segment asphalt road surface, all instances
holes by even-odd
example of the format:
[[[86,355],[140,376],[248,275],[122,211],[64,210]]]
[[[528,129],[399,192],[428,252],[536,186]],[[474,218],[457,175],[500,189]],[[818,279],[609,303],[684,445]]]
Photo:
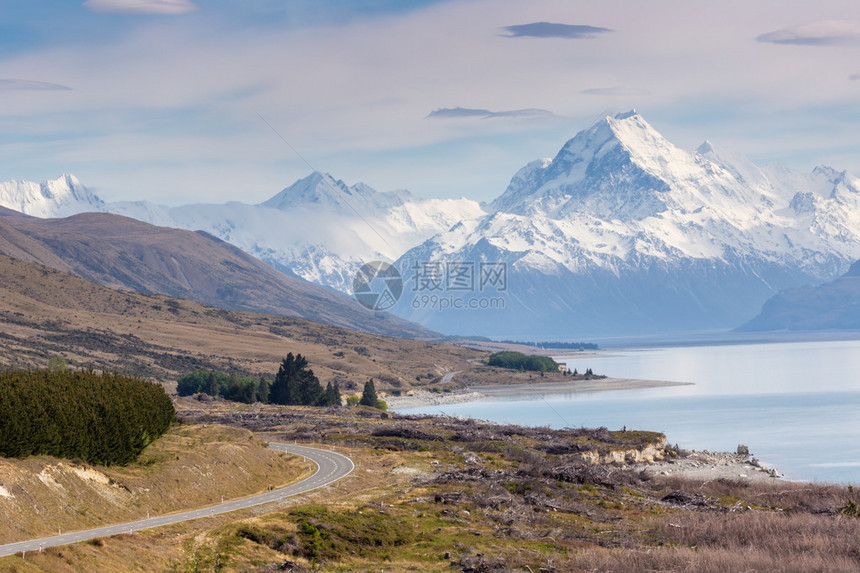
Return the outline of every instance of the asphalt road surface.
[[[17,553],[38,551],[48,547],[63,545],[97,538],[126,533],[198,519],[205,518],[272,502],[311,491],[329,485],[350,474],[354,468],[353,462],[346,456],[330,451],[304,446],[280,443],[269,443],[270,448],[304,457],[317,465],[317,471],[311,476],[292,485],[260,494],[194,510],[171,514],[114,525],[26,541],[0,545],[0,556],[12,555]],[[213,488],[217,488],[217,484],[213,484]]]

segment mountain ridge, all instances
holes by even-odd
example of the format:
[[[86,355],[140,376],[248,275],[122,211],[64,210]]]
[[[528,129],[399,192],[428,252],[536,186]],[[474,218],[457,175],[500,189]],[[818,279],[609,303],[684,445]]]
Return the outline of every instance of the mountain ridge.
[[[207,233],[153,226],[141,221],[109,213],[83,213],[60,219],[43,219],[6,212],[0,219],[0,253],[65,271],[102,285],[145,293],[157,293],[188,299],[218,307],[309,319],[372,333],[431,339],[436,334],[393,316],[368,311],[352,299],[326,288],[284,275],[239,249]]]
[[[156,205],[146,201],[126,201],[106,203],[91,193],[75,192],[70,188],[56,195],[65,199],[55,203],[53,211],[49,199],[42,196],[39,185],[14,182],[0,185],[0,205],[40,217],[65,216],[83,212],[110,212],[161,226],[192,230],[203,230],[237,247],[286,274],[350,294],[355,273],[366,262],[376,260],[393,261],[408,249],[464,219],[475,218],[485,213],[479,203],[466,199],[424,199],[414,197],[406,190],[379,192],[362,182],[350,186],[326,173],[314,172],[257,205],[234,202],[223,204],[197,204],[168,207]],[[41,185],[62,189],[69,180],[62,177]],[[17,193],[19,187],[29,191],[29,200],[22,200]]]
[[[782,291],[767,300],[762,306],[760,313],[736,329],[739,332],[759,332],[783,330],[804,331],[835,330],[845,330],[860,331],[860,259],[843,275],[832,281],[815,286],[808,285]]]

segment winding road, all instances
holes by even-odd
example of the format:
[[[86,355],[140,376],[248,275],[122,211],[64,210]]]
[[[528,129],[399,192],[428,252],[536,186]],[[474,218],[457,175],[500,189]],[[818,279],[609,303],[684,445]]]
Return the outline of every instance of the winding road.
[[[256,495],[198,509],[165,515],[114,525],[14,543],[0,545],[0,556],[12,555],[17,553],[37,551],[49,547],[63,545],[113,535],[126,533],[203,518],[209,517],[276,501],[327,486],[350,474],[354,468],[353,462],[346,456],[330,451],[304,446],[280,443],[269,443],[270,448],[280,451],[301,456],[316,464],[317,470],[313,475],[301,481],[285,487]]]

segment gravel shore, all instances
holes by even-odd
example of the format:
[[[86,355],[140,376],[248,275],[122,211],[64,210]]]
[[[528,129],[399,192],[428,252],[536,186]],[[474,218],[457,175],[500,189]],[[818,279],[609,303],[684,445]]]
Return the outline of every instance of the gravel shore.
[[[702,480],[715,480],[720,479],[758,481],[770,481],[783,477],[776,469],[768,467],[750,456],[728,452],[712,452],[707,450],[701,451],[691,450],[678,458],[649,463],[636,464],[635,468],[650,476],[677,476]]]

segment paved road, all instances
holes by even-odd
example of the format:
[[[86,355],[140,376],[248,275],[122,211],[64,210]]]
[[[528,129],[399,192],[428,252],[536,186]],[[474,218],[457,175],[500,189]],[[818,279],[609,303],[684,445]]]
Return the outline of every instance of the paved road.
[[[446,384],[451,383],[456,375],[461,373],[463,371],[455,371],[444,375],[441,380],[441,384]]]
[[[350,474],[354,468],[353,462],[346,456],[326,450],[304,446],[279,443],[269,443],[270,448],[304,457],[317,465],[317,471],[311,476],[295,484],[261,494],[199,509],[166,515],[125,523],[4,545],[0,545],[0,556],[11,555],[16,553],[37,551],[42,548],[68,544],[111,535],[126,533],[218,515],[280,500],[326,486]]]

